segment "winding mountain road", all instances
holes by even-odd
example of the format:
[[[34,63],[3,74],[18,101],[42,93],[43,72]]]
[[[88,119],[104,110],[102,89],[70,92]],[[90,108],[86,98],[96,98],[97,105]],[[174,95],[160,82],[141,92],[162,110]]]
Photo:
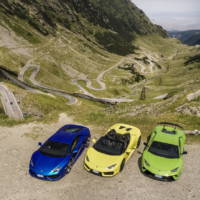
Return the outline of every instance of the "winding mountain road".
[[[128,57],[124,57],[126,58],[123,58],[117,63],[109,68],[105,70],[100,73],[99,74],[95,80],[97,84],[98,83],[99,87],[94,87],[92,81],[88,78],[86,74],[80,72],[73,68],[69,66],[61,65],[61,67],[66,74],[71,77],[71,83],[75,85],[80,90],[82,94],[86,95],[89,99],[91,96],[91,98],[102,101],[105,101],[109,103],[115,103],[130,102],[134,101],[133,99],[125,98],[107,98],[105,97],[101,98],[97,97],[90,92],[84,87],[79,84],[79,81],[83,81],[86,83],[86,87],[91,90],[98,91],[102,91],[107,89],[107,87],[103,79],[107,73],[123,63],[123,62],[129,58]],[[44,89],[49,93],[65,97],[67,100],[68,98],[68,104],[75,104],[77,103],[77,99],[75,95],[67,95],[65,91],[54,88],[51,88],[47,86],[42,84],[38,81],[36,79],[37,75],[40,71],[40,65],[34,64],[34,62],[36,58],[32,58],[27,62],[21,70],[18,75],[18,79],[22,82],[24,82],[24,74],[25,74],[27,70],[31,69],[33,70],[29,78],[33,85],[40,89]],[[139,66],[140,68],[141,73],[145,74],[146,73],[146,67],[134,58],[129,59],[132,63],[133,62]],[[150,59],[149,69],[150,73],[154,72],[154,66],[153,61],[152,63]],[[70,49],[74,51],[76,51],[74,52],[81,54],[72,48]],[[32,89],[34,92],[36,91]]]
[[[96,80],[100,87],[98,88],[93,87],[92,84],[91,80],[88,79],[86,75],[82,74],[82,76],[81,77],[76,79],[72,79],[72,83],[78,87],[82,92],[84,94],[97,99],[105,101],[109,103],[113,103],[132,102],[133,100],[134,99],[120,98],[99,98],[95,96],[89,92],[77,82],[81,80],[86,82],[86,84],[87,88],[98,91],[100,90],[104,90],[106,89],[106,85],[103,81],[103,79],[106,73],[120,65],[124,60],[124,58],[121,60],[116,64],[104,71],[100,73],[96,79]],[[71,95],[64,94],[63,95],[64,91],[56,89],[57,88],[52,88],[42,85],[38,80],[37,82],[36,77],[40,70],[40,65],[32,64],[33,59],[30,59],[21,70],[18,75],[18,80],[24,82],[24,75],[27,70],[32,69],[34,69],[33,70],[29,78],[33,85],[46,90],[49,90],[50,93],[52,93],[52,89],[54,94],[65,97],[66,98],[69,100],[68,104],[73,104],[77,103],[77,99],[76,98],[71,96]],[[64,72],[66,73],[70,73],[65,69]]]
[[[43,85],[39,82],[36,79],[36,77],[40,70],[40,66],[39,65],[35,65],[31,64],[32,63],[28,61],[26,64],[19,73],[18,76],[18,80],[22,81],[23,83],[24,81],[24,76],[25,72],[29,69],[33,69],[34,70],[31,74],[29,78],[29,79],[32,83],[33,85],[38,87],[42,89],[49,90],[49,92],[54,94],[57,95],[61,96],[67,99],[68,101],[68,103],[66,104],[72,105],[70,104],[75,104],[77,103],[77,99],[76,98],[71,96],[71,95],[64,94],[65,91],[59,90],[58,90],[55,88],[51,88]]]
[[[6,86],[1,83],[0,86],[0,98],[5,112],[9,117],[10,118],[17,120],[22,120],[23,118],[23,114],[20,108],[14,95]]]
[[[91,81],[89,81],[87,82],[87,86],[89,89],[96,90],[105,90],[107,88],[105,82],[104,84],[103,79],[105,75],[105,74],[117,67],[123,63],[125,59],[123,57],[119,62],[107,69],[99,74],[96,79],[96,82],[99,84],[100,88],[94,88],[92,85]]]

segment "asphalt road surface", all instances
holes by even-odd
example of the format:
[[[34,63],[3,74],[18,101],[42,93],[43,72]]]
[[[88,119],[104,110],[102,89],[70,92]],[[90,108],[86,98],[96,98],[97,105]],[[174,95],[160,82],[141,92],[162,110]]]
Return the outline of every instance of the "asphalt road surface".
[[[0,83],[0,87],[1,101],[5,112],[9,117],[10,118],[17,120],[22,120],[23,118],[23,114],[20,108],[14,95],[5,85],[1,84]]]

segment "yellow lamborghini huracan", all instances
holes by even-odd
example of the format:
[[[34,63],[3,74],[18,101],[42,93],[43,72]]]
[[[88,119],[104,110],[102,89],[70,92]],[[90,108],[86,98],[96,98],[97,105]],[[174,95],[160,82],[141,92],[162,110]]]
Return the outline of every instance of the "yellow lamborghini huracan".
[[[94,174],[101,176],[113,176],[117,174],[122,171],[126,162],[131,156],[136,148],[139,146],[141,139],[141,133],[139,129],[133,126],[128,125],[124,124],[115,124],[109,129],[107,133],[98,140],[94,142],[93,146],[88,148],[85,158],[84,164],[84,168],[88,171]]]

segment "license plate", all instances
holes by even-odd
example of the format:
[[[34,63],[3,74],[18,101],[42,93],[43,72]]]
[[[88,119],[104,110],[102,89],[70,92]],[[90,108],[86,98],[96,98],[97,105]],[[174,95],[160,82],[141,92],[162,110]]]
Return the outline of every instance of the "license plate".
[[[38,174],[37,173],[37,177],[43,178],[45,176]]]
[[[98,174],[99,174],[99,171],[93,170],[93,173]]]
[[[155,177],[159,178],[163,178],[163,176],[157,175],[155,173]]]

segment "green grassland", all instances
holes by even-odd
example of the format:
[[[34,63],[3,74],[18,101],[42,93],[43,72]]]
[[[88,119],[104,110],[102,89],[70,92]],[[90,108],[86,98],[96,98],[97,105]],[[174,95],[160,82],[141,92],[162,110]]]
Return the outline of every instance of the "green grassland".
[[[123,97],[132,98],[134,101],[130,103],[123,103],[112,106],[92,102],[87,100],[79,99],[79,103],[72,105],[67,105],[67,100],[59,96],[54,97],[43,94],[32,93],[24,90],[2,79],[21,99],[21,108],[25,114],[25,120],[18,122],[8,119],[5,115],[1,105],[0,110],[0,125],[7,126],[36,121],[47,123],[57,120],[60,113],[66,113],[74,118],[76,122],[97,128],[100,133],[104,133],[109,126],[118,122],[131,124],[140,128],[145,138],[158,121],[170,121],[179,123],[189,130],[200,129],[200,122],[199,117],[177,113],[176,108],[188,102],[186,98],[187,94],[199,90],[199,70],[198,63],[194,63],[187,65],[184,64],[188,57],[198,54],[200,51],[197,47],[190,47],[183,45],[175,39],[163,38],[155,34],[146,36],[137,36],[132,44],[137,47],[134,54],[129,56],[148,54],[156,58],[156,60],[163,68],[151,74],[145,74],[146,81],[125,83],[124,79],[130,80],[133,76],[130,72],[117,68],[117,67],[105,74],[104,81],[107,87],[106,91],[96,91],[86,88],[86,84],[83,80],[78,83],[89,91],[89,92],[98,97],[108,97],[112,98]],[[48,86],[64,90],[68,92],[78,92],[79,90],[76,86],[72,84],[70,75],[65,73],[60,65],[68,65],[77,71],[86,75],[92,82],[94,87],[99,87],[96,79],[99,73],[111,67],[120,61],[123,57],[107,51],[101,46],[94,43],[94,38],[90,37],[91,41],[80,35],[59,27],[57,35],[43,37],[22,20],[16,19],[21,28],[16,30],[14,24],[10,29],[11,32],[15,32],[18,38],[22,38],[22,41],[26,40],[26,44],[30,45],[30,49],[34,52],[29,56],[22,55],[6,47],[0,47],[0,64],[5,66],[18,73],[20,69],[29,59],[33,59],[32,64],[40,65],[41,69],[36,78],[41,83]],[[168,100],[156,100],[153,98],[168,92]],[[147,87],[145,100],[139,100],[143,86]],[[25,74],[25,79],[28,83],[28,78],[31,74],[33,70],[29,69]],[[145,111],[133,115],[138,106]],[[198,140],[191,136],[188,141],[193,142]],[[194,104],[199,106],[199,99],[197,99]],[[24,42],[20,42],[19,45],[24,45]],[[30,33],[24,33],[28,29]]]

